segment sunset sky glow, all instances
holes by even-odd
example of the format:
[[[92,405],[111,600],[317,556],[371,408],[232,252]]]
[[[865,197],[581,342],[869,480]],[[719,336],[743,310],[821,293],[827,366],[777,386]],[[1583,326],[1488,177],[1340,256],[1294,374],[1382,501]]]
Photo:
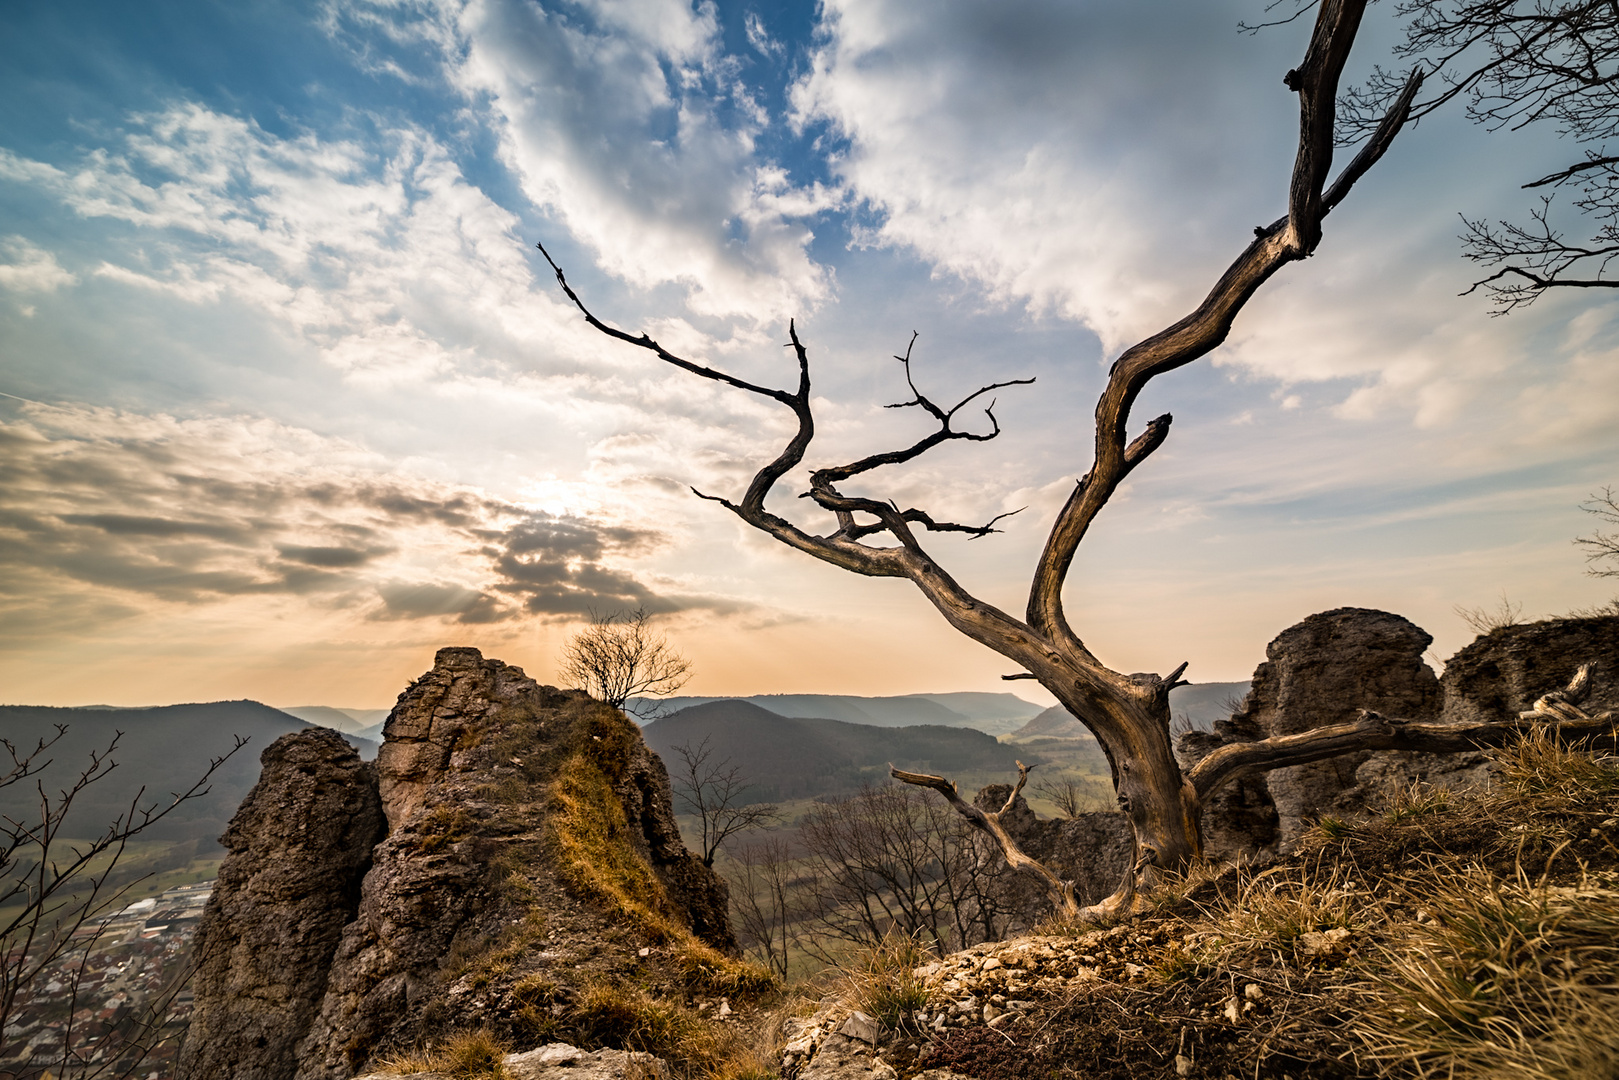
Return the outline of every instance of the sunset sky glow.
[[[787,410],[673,369],[591,331],[558,291],[534,243],[543,240],[598,316],[754,382],[791,386],[790,317],[810,349],[819,429],[812,465],[909,443],[926,431],[894,361],[914,332],[918,384],[949,402],[992,380],[1037,379],[997,393],[998,440],[956,445],[848,489],[972,523],[1025,507],[994,537],[930,539],[932,554],[984,600],[1017,613],[1052,515],[1089,463],[1090,416],[1112,358],[1191,309],[1260,225],[1283,213],[1298,113],[1281,77],[1302,55],[1309,20],[1245,35],[1260,0],[838,0],[770,5],[649,0],[262,0],[258,3],[23,1],[0,14],[0,698],[6,703],[135,705],[247,697],[278,705],[386,706],[442,645],[472,645],[550,681],[559,646],[589,613],[647,606],[695,667],[688,694],[896,693],[1008,689],[1006,661],[952,632],[909,584],[857,578],[775,545],[690,489],[734,497],[791,432]],[[1619,303],[1581,290],[1493,319],[1461,254],[1459,216],[1522,219],[1534,196],[1518,187],[1574,155],[1551,131],[1485,132],[1454,111],[1410,129],[1329,220],[1319,253],[1269,282],[1220,351],[1152,385],[1132,424],[1172,411],[1170,439],[1117,496],[1083,546],[1066,595],[1076,631],[1114,669],[1166,672],[1185,659],[1194,682],[1246,679],[1276,633],[1312,612],[1350,604],[1400,612],[1433,633],[1439,659],[1473,637],[1454,609],[1520,602],[1530,617],[1606,602],[1613,582],[1589,577],[1574,538],[1596,526],[1579,504],[1619,478]],[[1391,62],[1393,4],[1371,7],[1350,77]],[[802,499],[803,469],[774,495],[774,509],[820,533],[836,526]]]

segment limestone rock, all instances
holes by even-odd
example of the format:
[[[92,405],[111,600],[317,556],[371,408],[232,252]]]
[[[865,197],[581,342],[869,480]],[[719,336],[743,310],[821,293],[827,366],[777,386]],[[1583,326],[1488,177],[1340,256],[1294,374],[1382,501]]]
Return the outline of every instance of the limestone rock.
[[[1515,714],[1530,708],[1536,699],[1550,690],[1563,688],[1583,663],[1594,663],[1592,696],[1584,707],[1592,714],[1619,705],[1619,616],[1556,619],[1502,628],[1480,637],[1454,655],[1447,664],[1441,683],[1445,692],[1444,719],[1448,722],[1464,722]]]
[[[508,1076],[513,1080],[667,1080],[669,1072],[665,1062],[651,1054],[608,1049],[585,1051],[566,1043],[552,1043],[526,1052],[507,1055],[503,1061]],[[384,1071],[369,1073],[358,1080],[398,1080],[403,1074]],[[446,1073],[408,1073],[412,1080],[450,1080]]]
[[[318,969],[265,949],[228,949],[198,989],[198,1017],[226,1017],[238,1010],[237,987],[264,981],[263,968],[283,968],[298,984],[299,1010],[260,1043],[229,1035],[233,1021],[195,1027],[185,1054],[200,1065],[192,1076],[348,1080],[369,1062],[435,1042],[455,1031],[484,1027],[522,1047],[569,1035],[569,1008],[588,985],[632,979],[657,991],[679,993],[685,987],[684,949],[701,948],[686,931],[722,952],[734,952],[724,883],[683,847],[674,821],[667,775],[631,720],[581,693],[540,686],[521,671],[466,647],[439,650],[433,669],[408,686],[389,718],[377,762],[363,768],[370,828],[346,803],[351,789],[313,769],[305,804],[271,815],[295,836],[364,833],[352,874],[344,878],[325,856],[300,854],[271,827],[242,828],[236,858],[254,883],[254,903],[225,908],[231,932],[250,944],[296,937],[323,951]],[[287,866],[308,869],[295,887],[275,884]],[[565,853],[558,821],[572,821],[576,854]],[[305,893],[312,930],[298,930]],[[249,799],[243,821],[266,817]],[[271,1044],[275,1064],[255,1072]],[[310,732],[299,737],[341,741],[332,733]],[[227,886],[215,897],[228,904],[233,893]]]
[[[1436,678],[1421,658],[1432,637],[1405,619],[1385,612],[1347,608],[1314,615],[1279,635],[1268,647],[1243,707],[1211,733],[1193,732],[1182,737],[1176,749],[1187,767],[1227,741],[1265,738],[1353,720],[1362,707],[1409,719],[1454,723],[1504,719],[1530,707],[1540,694],[1563,687],[1582,663],[1595,663],[1595,691],[1588,707],[1593,712],[1619,704],[1619,617],[1554,619],[1495,630],[1459,651],[1446,665],[1443,679]],[[1457,788],[1486,782],[1489,762],[1484,753],[1444,754],[1365,752],[1240,780],[1219,790],[1204,807],[1205,848],[1216,857],[1265,855],[1284,847],[1316,818],[1326,814],[1349,817],[1375,810],[1415,782]]]
[[[1353,721],[1362,708],[1416,720],[1433,720],[1439,717],[1442,692],[1437,678],[1422,658],[1432,636],[1401,616],[1371,609],[1341,608],[1311,616],[1283,632],[1267,646],[1267,660],[1256,668],[1251,689],[1239,711],[1215,725],[1214,736],[1194,732],[1179,743],[1183,763],[1189,765],[1225,741],[1267,738]],[[1205,850],[1215,857],[1262,854],[1283,847],[1323,814],[1354,815],[1412,774],[1411,755],[1360,753],[1278,770],[1228,786],[1215,794],[1204,807]],[[1358,774],[1371,762],[1366,778]],[[1443,770],[1445,762],[1427,764]]]
[[[361,881],[384,825],[373,769],[334,731],[316,728],[280,736],[263,752],[261,776],[236,813],[221,841],[229,849],[197,933],[196,1006],[177,1075],[198,1080],[284,1080],[296,1070],[296,1050],[318,1007],[342,928],[358,907]]]
[[[877,1056],[875,1051],[865,1043],[841,1034],[831,1034],[821,1041],[813,1057],[796,1074],[796,1080],[897,1080],[897,1071]]]

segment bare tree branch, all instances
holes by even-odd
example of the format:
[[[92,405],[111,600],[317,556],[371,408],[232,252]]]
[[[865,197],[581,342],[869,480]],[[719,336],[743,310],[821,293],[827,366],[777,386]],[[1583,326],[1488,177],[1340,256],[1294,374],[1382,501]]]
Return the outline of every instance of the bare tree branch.
[[[1206,799],[1222,785],[1246,775],[1322,760],[1347,753],[1369,750],[1450,753],[1501,746],[1535,726],[1549,726],[1561,736],[1578,737],[1611,732],[1619,725],[1619,712],[1609,711],[1593,718],[1581,712],[1573,702],[1582,699],[1589,684],[1590,665],[1583,665],[1566,690],[1541,698],[1532,710],[1511,719],[1460,724],[1427,723],[1388,717],[1363,709],[1356,721],[1262,740],[1231,743],[1212,751],[1186,774],[1201,799]]]
[[[1489,130],[1514,130],[1544,122],[1587,146],[1584,159],[1523,184],[1527,188],[1574,186],[1571,210],[1594,221],[1590,240],[1573,243],[1549,223],[1550,199],[1531,212],[1528,225],[1466,220],[1464,257],[1499,270],[1474,282],[1464,295],[1478,291],[1490,298],[1494,316],[1527,306],[1551,289],[1616,287],[1604,272],[1619,238],[1619,157],[1606,153],[1603,143],[1619,134],[1619,8],[1609,0],[1402,0],[1397,12],[1408,20],[1405,39],[1396,54],[1416,60],[1439,92],[1411,107],[1412,117],[1424,117],[1460,97],[1470,118]],[[1370,129],[1374,115],[1396,96],[1397,79],[1381,69],[1364,85],[1345,94],[1346,133],[1353,139]]]
[[[1599,529],[1590,536],[1577,538],[1575,543],[1585,548],[1587,563],[1599,563],[1607,559],[1619,563],[1619,533],[1604,533]],[[1611,524],[1619,525],[1619,504],[1616,500],[1613,488],[1608,487],[1582,505],[1582,509]],[[1587,572],[1593,576],[1610,577],[1619,576],[1619,564],[1612,567],[1590,566]]]

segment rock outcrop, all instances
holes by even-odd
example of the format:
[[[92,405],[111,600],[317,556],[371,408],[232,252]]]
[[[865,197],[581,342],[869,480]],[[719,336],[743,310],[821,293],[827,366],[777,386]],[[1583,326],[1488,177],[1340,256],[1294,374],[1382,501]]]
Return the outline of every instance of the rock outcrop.
[[[1583,662],[1596,664],[1595,708],[1610,707],[1619,697],[1619,617],[1557,619],[1499,629],[1463,648],[1446,665],[1442,680],[1422,660],[1432,636],[1400,616],[1374,610],[1346,608],[1311,616],[1272,640],[1241,709],[1209,733],[1193,731],[1182,737],[1177,750],[1187,766],[1226,742],[1283,735],[1351,721],[1362,708],[1413,720],[1457,722],[1507,718],[1527,709],[1540,694],[1562,687]],[[1282,849],[1320,816],[1354,817],[1386,805],[1400,790],[1418,782],[1457,789],[1486,782],[1489,768],[1487,755],[1364,752],[1239,780],[1215,793],[1204,807],[1205,850],[1217,858],[1268,856]]]
[[[521,671],[468,648],[440,649],[432,669],[406,689],[389,718],[375,768],[357,764],[339,779],[328,732],[310,731],[278,740],[280,757],[260,785],[268,790],[311,791],[306,809],[326,833],[353,823],[308,860],[317,877],[338,858],[321,852],[363,839],[354,874],[308,883],[310,896],[302,902],[257,879],[263,867],[294,857],[302,828],[276,810],[292,796],[248,800],[231,826],[229,855],[199,940],[277,941],[295,918],[319,916],[321,963],[293,963],[302,1004],[300,1010],[261,1008],[255,1003],[280,997],[238,991],[271,983],[277,957],[234,950],[207,954],[210,976],[198,986],[198,1015],[236,1017],[193,1028],[184,1053],[198,1079],[346,1080],[380,1057],[414,1049],[457,1029],[483,1027],[530,1047],[566,1031],[566,1004],[587,986],[628,978],[680,992],[697,971],[721,969],[735,950],[723,881],[683,847],[673,816],[667,774],[624,715],[580,693],[540,686]],[[273,1029],[278,1067],[264,1072],[251,1033]],[[369,819],[339,809],[351,804],[370,806]]]
[[[194,984],[197,1003],[177,1074],[186,1080],[206,1080],[226,1076],[249,1080],[284,1080],[297,1070],[297,1048],[318,1009],[343,926],[354,917],[374,844],[383,837],[384,823],[373,770],[335,731],[317,728],[278,737],[261,755],[262,773],[221,839],[230,854],[222,866],[194,945],[198,963]]]
[[[1562,688],[1583,663],[1593,663],[1593,692],[1584,708],[1593,713],[1619,705],[1619,616],[1555,619],[1500,628],[1476,639],[1448,660],[1441,682],[1444,692],[1444,719],[1449,722],[1463,722],[1514,714],[1529,709],[1537,698],[1551,690]]]

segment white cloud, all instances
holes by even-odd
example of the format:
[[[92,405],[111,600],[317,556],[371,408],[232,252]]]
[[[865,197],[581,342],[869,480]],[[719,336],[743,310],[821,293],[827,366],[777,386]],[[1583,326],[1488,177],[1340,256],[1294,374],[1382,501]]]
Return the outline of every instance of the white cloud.
[[[94,270],[96,276],[202,303],[230,296],[283,321],[341,370],[370,381],[447,375],[459,367],[448,358],[476,339],[497,359],[552,361],[583,356],[595,346],[574,313],[538,287],[514,216],[467,181],[444,147],[418,129],[385,130],[375,145],[311,134],[280,138],[249,121],[188,103],[131,119],[121,138],[65,168],[0,152],[0,174],[47,191],[83,217],[120,220],[135,228],[135,237]]]
[[[76,283],[77,277],[60,266],[53,254],[38,247],[22,236],[12,235],[0,239],[0,251],[9,261],[0,263],[0,288],[22,293],[48,293]]]
[[[1197,5],[1154,27],[1158,39],[1148,42],[1130,21],[1139,4],[1107,3],[1060,7],[1026,0],[990,5],[968,0],[919,5],[894,0],[861,3],[831,0],[823,6],[826,41],[793,94],[800,123],[827,122],[850,143],[836,167],[853,194],[871,205],[879,215],[867,241],[909,249],[941,269],[988,286],[997,297],[1083,321],[1112,349],[1178,315],[1233,239],[1209,228],[1206,204],[1246,185],[1278,206],[1285,193],[1285,163],[1268,185],[1253,167],[1273,142],[1262,115],[1234,125],[1229,118],[1252,104],[1227,74],[1233,61],[1262,50],[1237,43],[1229,5]],[[1255,202],[1252,193],[1237,198],[1239,213]],[[1192,206],[1184,202],[1189,184],[1198,185]],[[1281,139],[1291,127],[1282,112]]]
[[[724,53],[713,8],[677,0],[627,0],[581,5],[584,11],[520,0],[477,0],[451,8],[457,42],[446,58],[454,84],[492,108],[504,156],[534,203],[552,209],[571,232],[596,252],[600,268],[641,288],[671,282],[683,286],[693,312],[770,326],[812,308],[831,293],[831,275],[807,253],[814,216],[838,203],[839,195],[817,185],[793,186],[778,166],[757,156],[755,144],[765,117],[737,75],[737,61]]]

